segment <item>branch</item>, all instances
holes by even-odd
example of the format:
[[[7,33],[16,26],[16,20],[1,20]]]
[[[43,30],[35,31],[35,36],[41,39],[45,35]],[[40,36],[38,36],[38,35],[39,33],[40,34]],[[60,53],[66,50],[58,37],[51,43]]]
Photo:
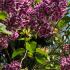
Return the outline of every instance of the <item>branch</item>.
[[[25,58],[26,58],[27,54],[27,49],[26,51],[23,58],[21,60],[21,64],[20,62],[21,66],[22,68],[22,63]]]

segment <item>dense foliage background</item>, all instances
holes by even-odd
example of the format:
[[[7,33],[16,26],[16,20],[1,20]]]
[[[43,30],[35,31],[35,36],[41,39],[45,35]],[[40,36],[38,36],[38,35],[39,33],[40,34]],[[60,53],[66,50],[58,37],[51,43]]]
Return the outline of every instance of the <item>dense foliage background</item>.
[[[62,0],[0,0],[0,70],[70,70],[70,1]]]

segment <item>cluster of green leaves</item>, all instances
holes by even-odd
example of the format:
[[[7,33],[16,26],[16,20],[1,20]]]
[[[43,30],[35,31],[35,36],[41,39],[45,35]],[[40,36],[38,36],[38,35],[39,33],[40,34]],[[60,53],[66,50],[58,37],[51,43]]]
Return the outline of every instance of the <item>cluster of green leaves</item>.
[[[37,43],[34,41],[30,42],[25,42],[25,48],[27,49],[21,48],[13,51],[12,56],[13,59],[20,55],[23,56],[21,55],[25,53],[28,54],[26,56],[30,58],[35,58],[37,62],[42,64],[46,62],[48,54],[47,56],[47,52],[46,54],[45,51],[44,52],[41,48],[37,48]],[[21,58],[24,58],[25,54],[24,56]],[[27,51],[28,52],[26,52],[26,51]]]

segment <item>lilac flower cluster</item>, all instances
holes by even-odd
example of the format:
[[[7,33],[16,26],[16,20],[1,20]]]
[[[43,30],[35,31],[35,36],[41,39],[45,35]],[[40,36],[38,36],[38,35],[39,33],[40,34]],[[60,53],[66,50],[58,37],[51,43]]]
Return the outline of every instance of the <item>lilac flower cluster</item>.
[[[40,14],[44,16],[41,16],[43,17],[36,15],[32,17],[36,17],[30,21],[30,26],[33,31],[36,32],[39,37],[45,38],[50,37],[53,33],[53,28],[49,22],[48,21],[45,15],[40,13]],[[38,12],[37,11],[37,13],[38,13]]]
[[[5,37],[1,37],[0,40],[0,46],[2,46],[0,49],[7,48],[8,46],[8,39]]]
[[[57,21],[61,19],[67,11],[66,9],[67,7],[67,1],[65,0],[42,0],[40,3],[34,6],[34,10],[31,10],[34,12],[31,12],[31,16],[32,14],[31,18],[32,16],[30,23],[31,28],[34,28],[31,30],[35,30],[39,37],[45,37],[45,38],[52,35],[53,33],[53,28],[50,23],[52,23],[49,21],[53,21],[51,22],[56,21]]]
[[[63,48],[63,51],[69,51],[70,49],[70,44],[65,44]]]
[[[4,70],[20,70],[21,66],[19,62],[18,61],[15,61],[11,62],[11,63],[6,65],[4,68]]]
[[[9,39],[13,40],[17,39],[19,35],[18,30],[26,26],[29,22],[30,18],[26,13],[26,12],[29,8],[33,1],[31,0],[0,0],[0,4],[1,2],[0,7],[0,11],[4,11],[8,13],[8,18],[6,19],[7,20],[2,23],[5,24],[7,26],[7,30],[11,31],[12,33],[12,35],[6,37],[6,40],[5,38],[5,34],[3,37],[2,36],[3,34],[0,35],[0,38],[2,37],[2,40],[1,38],[0,41],[3,42],[4,42],[4,39],[5,41],[4,45],[5,44],[6,44],[5,47],[3,45],[2,43],[1,45],[0,43],[0,47],[6,48],[8,47],[8,41],[7,43],[8,39],[11,40]]]
[[[15,0],[10,1],[12,0],[5,0],[5,6],[4,11],[5,9],[6,13],[7,11],[9,16],[6,23],[5,24],[10,27],[7,29],[14,30],[19,29],[23,27],[27,24],[28,24],[30,18],[26,13],[27,9],[28,10],[30,6],[30,1],[28,0],[17,0],[19,1]],[[7,8],[6,9],[6,7],[7,7]],[[10,18],[10,19],[9,20],[9,18]]]
[[[8,19],[7,17],[6,21],[3,22],[7,27],[8,30],[14,33],[11,35],[15,35],[13,36],[9,36],[8,35],[9,39],[15,40],[14,39],[18,38],[19,35],[18,30],[26,27],[30,27],[32,31],[36,33],[39,37],[43,37],[45,38],[51,36],[53,33],[53,28],[50,21],[57,21],[63,17],[66,12],[67,4],[66,0],[43,0],[38,4],[35,5],[34,0],[0,0],[0,10],[3,11],[7,12],[8,14]],[[2,46],[1,43],[0,46]]]
[[[57,21],[62,18],[67,11],[67,0],[43,0],[45,7],[44,6],[46,14],[48,14],[50,19],[53,21]]]
[[[34,7],[33,13],[32,11],[31,16],[32,14],[30,24],[31,28],[34,28],[31,30],[35,30],[38,36],[40,37],[44,37],[45,38],[51,36],[53,32],[53,27],[52,27],[50,22],[48,20],[44,9],[45,7],[43,3],[39,4]],[[34,18],[33,19],[33,17],[34,17]]]
[[[69,52],[70,50],[70,44],[65,44],[63,47],[61,59],[60,60],[61,70],[70,70],[70,54],[69,54],[65,56],[64,54],[65,52]]]
[[[70,55],[66,57],[65,56],[61,57],[60,63],[61,65],[61,70],[70,70]]]

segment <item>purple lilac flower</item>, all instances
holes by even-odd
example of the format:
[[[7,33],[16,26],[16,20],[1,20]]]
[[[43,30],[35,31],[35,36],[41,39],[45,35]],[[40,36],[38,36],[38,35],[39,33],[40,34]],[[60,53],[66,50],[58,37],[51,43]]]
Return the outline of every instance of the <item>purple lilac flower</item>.
[[[47,19],[46,21],[44,20],[45,21],[38,19],[36,20],[31,22],[31,26],[30,24],[32,30],[37,33],[38,36],[41,37],[45,38],[50,37],[53,33],[53,28],[50,23],[47,22]]]
[[[15,61],[11,62],[11,63],[6,65],[4,68],[4,70],[20,70],[21,66],[19,62],[18,61]]]
[[[61,67],[61,70],[70,70],[70,55],[66,57],[65,56],[61,57],[60,63]]]
[[[0,4],[1,2],[0,6],[0,10],[2,10],[3,2],[3,0],[0,0]]]
[[[50,23],[52,23],[48,21],[52,20],[53,21],[57,21],[63,17],[66,12],[67,4],[66,0],[61,0],[63,1],[57,0],[44,0],[38,4],[35,6],[34,5],[34,10],[32,14],[31,12],[32,17],[31,18],[30,24],[31,28],[33,28],[37,33],[40,37],[48,37],[48,36],[52,35],[53,29]]]
[[[9,17],[6,24],[8,24],[6,25],[10,27],[11,30],[11,28],[17,30],[15,29],[20,29],[26,25],[27,25],[29,21],[29,17],[26,13],[26,12],[29,8],[29,5],[27,0],[26,1],[24,0],[23,1],[22,3],[21,0],[17,0],[19,1],[15,0],[17,1],[14,0],[14,6],[12,9],[12,12],[11,10],[7,10],[9,11],[8,15],[9,13]]]
[[[19,37],[19,33],[17,32],[13,32],[13,33],[10,38],[12,39],[10,40],[15,40]]]
[[[37,8],[39,11],[41,8],[41,11],[42,9],[46,16],[47,14],[48,16],[48,18],[53,21],[57,21],[61,19],[65,14],[67,11],[67,1],[65,0],[44,0],[38,5],[34,7]]]
[[[31,29],[36,32],[39,37],[44,37],[42,38],[50,37],[53,33],[53,28],[47,18],[45,11],[43,10],[44,8],[44,4],[38,4],[40,5],[36,5],[34,9],[30,15],[31,15],[31,19],[29,24],[31,24],[28,26],[31,26]]]
[[[1,4],[1,6],[2,10],[7,12],[8,13],[8,17],[6,23],[5,21],[5,25],[7,25],[7,27],[10,27],[7,29],[11,30],[9,29],[17,30],[15,29],[20,29],[28,24],[30,18],[27,14],[26,12],[27,12],[31,5],[33,1],[31,0],[3,0],[5,1],[1,1],[2,6]]]
[[[4,48],[7,48],[8,46],[8,39],[5,37],[0,37],[0,50]]]
[[[8,15],[7,20],[3,22],[7,27],[7,30],[14,32],[13,35],[9,36],[6,37],[8,38],[5,39],[5,35],[3,38],[2,36],[1,43],[4,39],[5,41],[3,41],[7,43],[1,44],[0,45],[1,46],[5,47],[3,46],[7,47],[8,45],[8,44],[7,40],[6,39],[9,39],[10,40],[11,39],[12,40],[17,39],[17,38],[19,35],[17,30],[19,29],[21,30],[23,28],[29,23],[30,17],[28,16],[26,10],[27,12],[32,2],[31,0],[0,0],[0,4],[1,2],[0,7],[0,11],[4,11],[8,13]],[[17,31],[17,34],[16,32]],[[5,46],[5,44],[6,44],[6,45]]]
[[[53,27],[48,23],[44,23],[46,24],[42,24],[41,27],[40,25],[37,32],[39,37],[43,37],[46,38],[52,36],[53,32]]]
[[[52,23],[48,21],[50,20],[55,21],[57,21],[63,17],[66,12],[67,3],[66,0],[43,0],[38,4],[33,6],[35,7],[33,9],[32,4],[34,1],[35,0],[0,0],[0,4],[1,2],[0,6],[0,10],[3,11],[7,12],[8,13],[8,17],[6,21],[3,23],[8,27],[6,28],[10,31],[16,32],[17,31],[18,33],[18,29],[22,30],[21,29],[28,26],[31,27],[32,30],[36,32],[39,37],[45,37],[45,38],[52,35],[53,28],[52,27],[50,23]],[[16,38],[16,36],[14,33],[15,37],[12,38]],[[18,35],[17,36],[18,38]]]
[[[70,44],[65,44],[63,48],[63,51],[69,51],[70,49]]]

